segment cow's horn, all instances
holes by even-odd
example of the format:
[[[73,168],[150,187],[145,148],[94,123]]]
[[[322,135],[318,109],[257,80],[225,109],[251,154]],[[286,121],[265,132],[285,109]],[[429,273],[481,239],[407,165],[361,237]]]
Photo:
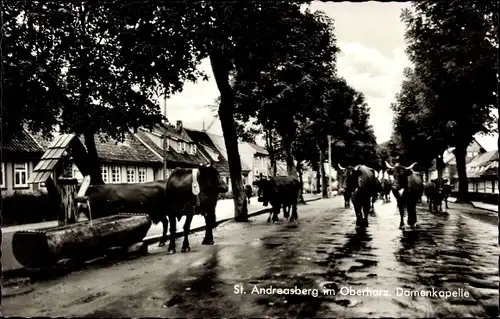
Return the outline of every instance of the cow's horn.
[[[343,168],[339,163],[338,165],[341,170],[345,170],[345,168]]]
[[[411,169],[409,170],[413,169],[413,167],[418,163],[416,162],[413,163],[413,164],[406,168],[409,169]]]
[[[386,166],[390,169],[394,169],[395,168],[386,161],[385,162]]]

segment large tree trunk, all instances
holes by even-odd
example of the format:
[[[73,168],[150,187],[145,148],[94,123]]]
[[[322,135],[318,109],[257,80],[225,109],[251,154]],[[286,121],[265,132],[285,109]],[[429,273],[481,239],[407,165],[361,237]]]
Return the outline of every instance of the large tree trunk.
[[[301,161],[297,161],[297,171],[299,178],[300,185],[298,198],[298,202],[304,204],[305,204],[305,201],[303,195],[303,190],[304,186],[302,172],[303,165],[302,165]]]
[[[216,47],[210,54],[210,58],[213,74],[220,92],[221,100],[219,108],[219,116],[220,120],[227,152],[235,210],[235,221],[243,222],[248,220],[248,208],[243,186],[241,162],[238,147],[238,143],[235,122],[233,117],[234,109],[234,98],[233,91],[229,82],[229,75],[230,69],[228,61],[224,57],[221,51]]]
[[[270,160],[271,172],[272,177],[277,175],[276,157],[275,159],[274,145],[272,135],[272,131],[268,129],[266,131],[266,147],[268,151]]]
[[[324,153],[322,149],[320,149],[319,152],[320,153],[319,156],[320,157],[319,164],[320,173],[321,183],[322,197],[324,198],[328,198],[328,190],[325,173],[324,166]]]
[[[287,136],[288,137],[283,137],[284,147],[285,159],[287,167],[287,172],[289,176],[293,176],[297,175],[297,170],[294,164],[292,153],[291,148],[292,150],[292,146],[291,139]]]
[[[104,184],[100,169],[100,165],[97,151],[93,132],[85,132],[84,137],[85,145],[87,150],[89,165],[90,183],[93,185],[99,185]]]
[[[457,165],[458,179],[459,187],[457,196],[457,200],[463,202],[468,202],[468,181],[466,173],[466,152],[467,146],[461,145],[456,146],[453,152],[455,156]]]
[[[436,167],[439,181],[440,180],[441,180],[443,176],[444,165],[444,161],[443,160],[442,155],[438,155],[437,157],[436,155]]]
[[[337,191],[340,192],[341,188],[342,190],[343,184],[343,175],[342,170],[341,172],[338,168],[336,169],[337,175],[337,180],[338,184],[337,187]]]
[[[316,178],[315,193],[317,194],[321,192],[321,175],[319,165],[316,171]]]

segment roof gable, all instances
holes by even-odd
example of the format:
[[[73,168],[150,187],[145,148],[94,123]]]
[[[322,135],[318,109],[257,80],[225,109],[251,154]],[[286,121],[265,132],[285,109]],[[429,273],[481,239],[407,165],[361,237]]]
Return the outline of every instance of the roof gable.
[[[32,136],[29,131],[23,128],[22,130],[7,141],[3,141],[1,146],[2,152],[10,153],[14,153],[37,154],[44,153],[44,147],[38,143]],[[42,144],[48,144],[46,141]]]
[[[208,133],[201,131],[190,129],[185,129],[185,130],[192,140],[198,144],[201,151],[205,153],[205,155],[208,159],[212,160],[215,168],[220,172],[229,173],[229,165],[224,155],[214,143],[208,134]]]
[[[95,134],[94,139],[99,159],[105,161],[129,162],[142,163],[162,163],[161,159],[160,159],[138,139],[133,134],[127,134],[123,142],[119,142],[116,140],[110,138],[106,138],[106,134]],[[81,142],[85,145],[84,137],[80,137]]]
[[[191,154],[184,152],[179,152],[175,149],[173,147],[169,147],[166,153],[166,157],[167,163],[172,162],[178,164],[182,164],[186,165],[195,166],[202,164],[205,164],[209,161],[198,147],[195,154]],[[148,135],[153,133],[149,133],[145,130],[139,130],[136,134],[140,140],[161,157],[161,162],[163,162],[162,158],[164,153],[163,148],[158,146]],[[194,142],[189,138],[190,142],[194,144]],[[167,137],[171,138],[168,134]]]

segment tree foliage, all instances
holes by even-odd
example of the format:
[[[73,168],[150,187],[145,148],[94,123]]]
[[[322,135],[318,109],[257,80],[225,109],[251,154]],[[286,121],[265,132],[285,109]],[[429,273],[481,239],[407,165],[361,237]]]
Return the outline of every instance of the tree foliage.
[[[465,169],[465,151],[476,133],[489,133],[495,118],[490,114],[496,99],[494,92],[498,84],[497,77],[498,26],[493,19],[498,12],[498,3],[493,1],[473,2],[455,0],[438,2],[432,1],[422,1],[413,5],[413,10],[404,10],[402,18],[406,25],[407,54],[413,63],[417,81],[410,84],[417,87],[420,96],[417,103],[426,120],[418,122],[425,123],[430,130],[426,137],[431,140],[437,139],[438,149],[443,145],[455,147],[454,153],[457,159],[457,169],[459,176],[459,197],[463,199],[467,194],[467,179]],[[411,116],[418,117],[414,112]]]
[[[155,15],[159,7],[153,4],[129,5],[117,0],[112,6],[86,2],[28,1],[14,1],[3,4],[3,45],[2,56],[4,88],[2,123],[5,135],[14,135],[25,122],[34,131],[52,132],[56,124],[63,133],[83,134],[93,165],[90,172],[93,184],[102,183],[94,141],[94,134],[102,133],[121,140],[125,134],[140,127],[150,127],[162,119],[159,107],[153,100],[159,93],[168,94],[180,91],[185,80],[196,80],[197,57],[192,51],[192,44],[185,29],[173,8],[161,16]],[[159,34],[154,28],[159,25],[168,30],[169,36]]]

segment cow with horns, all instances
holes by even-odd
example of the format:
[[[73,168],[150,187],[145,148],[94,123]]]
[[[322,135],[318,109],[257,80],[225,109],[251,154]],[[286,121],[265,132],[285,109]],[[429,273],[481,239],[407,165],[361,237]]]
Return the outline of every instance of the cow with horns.
[[[354,167],[350,166],[343,168],[339,163],[339,167],[343,173],[343,184],[344,194],[350,194],[350,198],[353,204],[356,216],[356,226],[368,226],[368,215],[370,212],[372,204],[372,200],[377,194],[377,184],[375,174],[375,170],[369,167],[362,165],[358,165]]]
[[[408,167],[398,164],[393,166],[386,162],[385,163],[388,169],[388,174],[393,176],[393,181],[392,190],[393,194],[396,199],[401,218],[400,223],[400,228],[404,228],[404,219],[405,207],[408,212],[408,218],[407,223],[412,229],[417,221],[416,210],[417,201],[423,195],[423,182],[421,176],[412,170],[417,163],[414,163]]]

